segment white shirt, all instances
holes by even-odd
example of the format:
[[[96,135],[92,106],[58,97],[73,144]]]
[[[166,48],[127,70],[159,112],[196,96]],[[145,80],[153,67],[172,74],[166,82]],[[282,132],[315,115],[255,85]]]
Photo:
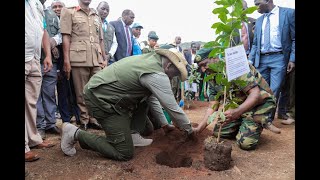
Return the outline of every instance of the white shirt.
[[[270,21],[270,44],[271,48],[270,48],[269,52],[277,52],[282,50],[281,41],[281,33],[279,27],[279,7],[277,6],[275,6],[271,12],[269,13],[271,13],[269,17]],[[267,53],[265,49],[264,48],[264,34],[265,26],[267,19],[266,15],[263,20],[262,26],[262,30],[261,47],[261,53]]]
[[[34,58],[38,60],[40,60],[42,39],[44,31],[44,17],[43,6],[39,0],[25,0],[25,62],[31,61]]]

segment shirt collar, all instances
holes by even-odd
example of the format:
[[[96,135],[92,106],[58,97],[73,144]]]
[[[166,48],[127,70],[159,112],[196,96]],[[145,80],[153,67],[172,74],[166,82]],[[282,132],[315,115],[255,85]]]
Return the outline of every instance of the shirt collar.
[[[121,21],[123,25],[123,27],[126,27],[126,25],[122,19],[121,17]]]

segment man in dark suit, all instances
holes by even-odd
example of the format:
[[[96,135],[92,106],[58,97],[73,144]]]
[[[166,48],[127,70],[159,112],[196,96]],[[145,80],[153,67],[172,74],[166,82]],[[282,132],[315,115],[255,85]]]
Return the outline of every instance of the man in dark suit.
[[[258,7],[258,13],[264,14],[256,20],[252,49],[249,56],[249,62],[254,65],[268,83],[277,100],[279,95],[280,86],[286,74],[292,71],[295,66],[295,10],[289,8],[279,7],[273,4],[273,0],[254,0],[255,5]],[[273,132],[280,133],[281,131],[273,126],[272,123],[276,111],[270,114],[269,124],[269,129]]]
[[[118,47],[114,55],[114,60],[117,61],[125,57],[131,56],[132,54],[132,48],[133,44],[132,39],[132,30],[129,26],[133,23],[135,16],[133,12],[131,10],[127,9],[122,12],[122,18],[116,21],[111,21],[110,23],[115,29],[115,34],[117,39],[118,45]]]

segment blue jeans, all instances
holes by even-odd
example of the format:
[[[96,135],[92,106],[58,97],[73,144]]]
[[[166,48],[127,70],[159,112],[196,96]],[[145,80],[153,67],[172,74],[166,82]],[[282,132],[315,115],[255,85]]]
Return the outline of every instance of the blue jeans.
[[[46,130],[51,128],[55,126],[56,124],[56,119],[55,114],[57,106],[56,105],[56,101],[55,88],[57,81],[57,64],[53,62],[53,66],[52,69],[48,72],[44,73],[43,70],[43,64],[41,64],[42,80],[41,88],[39,97],[36,105],[37,109],[37,118],[36,122],[38,131],[39,130]]]
[[[276,99],[277,102],[279,98],[279,94],[281,85],[285,78],[287,65],[284,60],[284,55],[282,54],[273,54],[275,55],[271,55],[265,56],[266,55],[261,55],[260,59],[260,63],[258,68],[256,68],[260,73],[269,85]],[[271,114],[269,119],[269,123],[273,121],[276,109],[275,107],[275,109]]]

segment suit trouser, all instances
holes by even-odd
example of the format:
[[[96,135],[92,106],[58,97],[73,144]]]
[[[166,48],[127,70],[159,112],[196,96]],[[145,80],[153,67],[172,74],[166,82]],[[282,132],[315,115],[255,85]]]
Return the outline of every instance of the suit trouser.
[[[72,73],[69,80],[68,81],[66,77],[64,71],[60,70],[61,74],[60,75],[60,79],[58,79],[57,85],[58,105],[59,112],[61,116],[62,121],[65,122],[70,122],[71,116],[71,114],[75,115],[77,123],[80,123],[80,110],[77,104],[76,100],[76,96],[74,90],[72,77]]]
[[[283,84],[284,85],[282,85],[279,99],[278,110],[278,116],[282,117],[287,119],[288,117],[287,113],[289,113],[294,106],[295,104],[295,72],[293,71],[288,74],[287,73]]]
[[[42,78],[41,75],[41,70],[40,61],[35,59],[30,60],[32,61],[25,62],[25,153],[30,151],[30,147],[36,146],[37,145],[43,142],[43,141],[40,135],[37,130],[36,125],[36,119],[37,113],[36,104],[39,96],[41,85]]]
[[[42,81],[40,93],[37,104],[36,103],[37,111],[37,129],[46,130],[47,130],[56,126],[56,119],[55,114],[57,107],[56,102],[56,98],[55,89],[57,82],[57,64],[53,62],[53,66],[52,69],[48,72],[44,73],[43,70],[43,65],[41,65],[42,79]]]
[[[266,56],[261,54],[259,66],[257,69],[269,85],[276,99],[276,101],[278,101],[280,89],[282,83],[285,77],[287,65],[284,60],[284,55],[282,54],[273,54],[275,55],[270,55]],[[276,110],[275,108],[274,110],[270,115],[269,122],[273,121]]]
[[[81,115],[80,116],[80,120],[81,124],[96,123],[97,123],[97,120],[95,118],[91,117],[89,117],[88,111],[84,101],[83,92],[84,87],[92,76],[96,73],[101,70],[101,67],[99,66],[95,67],[72,67],[72,76],[75,90],[78,107],[79,107]]]

